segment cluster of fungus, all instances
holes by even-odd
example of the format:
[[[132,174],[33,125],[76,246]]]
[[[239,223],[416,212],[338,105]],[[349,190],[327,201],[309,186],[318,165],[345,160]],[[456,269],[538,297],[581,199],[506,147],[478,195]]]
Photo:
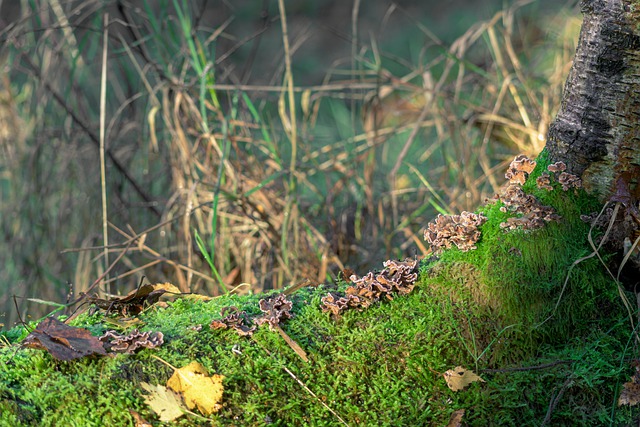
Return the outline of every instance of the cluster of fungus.
[[[582,180],[577,176],[566,172],[566,164],[561,161],[548,165],[548,171],[558,175],[556,180],[561,184],[563,191],[568,191],[571,189],[578,189],[582,187]],[[538,188],[543,189],[550,190],[554,189],[550,185],[550,175],[545,172],[538,178],[537,183]],[[546,186],[544,181],[542,180],[546,180]]]
[[[390,260],[383,263],[384,269],[378,273],[370,272],[361,278],[354,274],[350,278],[352,285],[345,290],[345,296],[338,293],[329,293],[321,299],[323,312],[331,312],[334,316],[338,316],[348,308],[365,308],[383,298],[392,300],[395,294],[406,295],[413,290],[417,277],[417,260],[396,261]]]
[[[280,294],[272,298],[267,298],[259,300],[259,306],[264,315],[252,319],[243,311],[234,306],[224,307],[221,311],[222,319],[212,321],[209,326],[213,329],[232,329],[242,336],[247,336],[253,334],[257,327],[265,323],[269,324],[272,329],[278,326],[280,322],[294,317],[291,312],[292,306],[292,302],[286,298],[285,294]],[[250,327],[250,323],[255,324]]]
[[[133,354],[138,348],[155,348],[161,346],[163,343],[163,336],[162,332],[141,332],[135,328],[132,332],[127,335],[121,335],[114,331],[108,331],[98,339],[103,343],[103,347],[108,351],[116,353],[122,353]]]
[[[264,315],[254,320],[254,323],[259,326],[265,323],[269,324],[272,329],[279,325],[280,321],[284,321],[293,317],[293,315],[290,311],[292,308],[292,302],[286,298],[285,294],[279,294],[275,298],[263,299],[259,301],[259,306]]]
[[[526,194],[518,184],[510,184],[501,195],[500,199],[504,204],[500,211],[513,213],[519,216],[508,218],[506,222],[501,223],[500,227],[504,229],[510,229],[521,228],[527,230],[537,229],[543,227],[547,222],[560,220],[560,216],[556,214],[554,209],[549,206],[542,205],[536,197],[530,194]]]
[[[463,211],[460,215],[438,215],[434,222],[429,223],[424,233],[424,238],[431,246],[436,254],[455,245],[459,249],[464,252],[471,250],[476,249],[475,245],[479,239],[481,235],[478,227],[486,222],[487,218],[480,214]]]
[[[536,166],[536,162],[530,159],[526,156],[521,154],[521,155],[516,156],[509,166],[508,170],[505,174],[505,178],[508,179],[510,184],[516,184],[523,185]]]
[[[515,229],[534,230],[542,227],[547,223],[553,221],[559,221],[560,217],[552,207],[543,205],[535,196],[525,193],[522,187],[536,166],[536,162],[523,155],[517,155],[510,164],[504,176],[509,182],[501,194],[494,197],[493,202],[501,201],[504,205],[499,209],[503,212],[514,214],[499,225],[503,229],[510,230]],[[481,235],[479,227],[488,219],[481,214],[463,212],[459,215],[438,215],[434,221],[428,224],[424,234],[424,238],[436,254],[454,246],[463,251],[476,250],[476,245]],[[566,165],[560,161],[548,166],[548,171],[541,174],[536,180],[537,188],[549,191],[553,190],[552,180],[556,180],[562,187],[563,191],[581,188],[582,184],[580,178],[566,172]],[[357,301],[342,299],[344,305],[357,304]]]
[[[240,311],[236,306],[230,306],[222,308],[221,313],[222,319],[218,320],[213,320],[210,324],[210,329],[232,329],[242,336],[247,336],[252,334],[256,330],[256,326],[249,326],[249,317],[245,311]]]
[[[525,193],[522,187],[528,177],[533,171],[537,163],[523,155],[518,155],[511,163],[505,176],[509,180],[509,184],[499,196],[499,200],[503,202],[504,206],[499,209],[503,212],[508,212],[517,215],[508,219],[500,224],[501,229],[514,229],[518,228],[526,230],[531,230],[541,228],[547,223],[553,221],[559,221],[560,217],[552,207],[543,205],[540,202],[535,196]],[[538,188],[552,190],[550,174],[544,173],[537,178],[536,183]],[[550,166],[552,173],[556,164]]]

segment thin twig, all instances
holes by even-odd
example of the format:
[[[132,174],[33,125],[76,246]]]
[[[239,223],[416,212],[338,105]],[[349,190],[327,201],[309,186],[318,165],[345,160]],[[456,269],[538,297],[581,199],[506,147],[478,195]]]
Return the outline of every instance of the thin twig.
[[[484,373],[497,373],[520,372],[524,372],[528,371],[546,369],[560,365],[568,364],[573,362],[573,360],[559,360],[557,361],[539,365],[524,367],[507,368],[499,369],[480,369],[479,372]]]
[[[297,381],[300,386],[302,387],[321,404],[332,414],[344,425],[348,427],[349,426],[343,418],[338,414],[330,407],[310,389],[294,374],[285,366],[281,365],[282,369],[286,371],[293,379]],[[253,341],[261,347],[269,356],[273,357],[272,353],[260,343],[252,336]]]
[[[543,427],[550,423],[552,414],[559,402],[564,393],[570,386],[573,380],[570,376],[563,384],[556,396],[553,397],[550,402],[547,413],[541,425]]]

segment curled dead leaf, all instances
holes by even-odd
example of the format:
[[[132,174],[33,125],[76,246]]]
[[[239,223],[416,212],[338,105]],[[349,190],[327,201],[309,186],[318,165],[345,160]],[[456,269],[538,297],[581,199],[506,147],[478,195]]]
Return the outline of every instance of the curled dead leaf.
[[[106,299],[99,298],[96,296],[88,296],[88,302],[95,305],[99,308],[108,312],[116,312],[123,316],[137,315],[147,307],[156,303],[162,295],[166,293],[181,294],[180,290],[174,285],[168,282],[159,284],[145,284],[130,292],[125,297],[113,297]]]
[[[640,402],[640,361],[635,360],[632,364],[636,370],[630,381],[623,384],[622,389],[619,396],[618,402],[618,406],[626,405],[633,406],[637,406]]]
[[[51,317],[47,317],[38,324],[35,329],[23,340],[22,345],[24,347],[39,349],[48,351],[53,357],[59,360],[67,361],[91,355],[106,355],[106,352],[98,338],[93,336],[87,329],[69,326],[55,318]]]
[[[462,427],[462,421],[465,413],[465,409],[460,409],[455,411],[451,414],[449,423],[446,427]]]
[[[462,390],[472,383],[478,381],[484,382],[485,381],[471,370],[467,370],[460,366],[458,366],[453,369],[446,371],[443,375],[447,384],[450,389],[454,391],[458,391]]]

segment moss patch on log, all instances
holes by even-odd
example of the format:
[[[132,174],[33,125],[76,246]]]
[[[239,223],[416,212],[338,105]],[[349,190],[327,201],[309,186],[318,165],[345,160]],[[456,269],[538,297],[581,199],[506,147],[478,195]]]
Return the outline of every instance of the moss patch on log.
[[[575,265],[563,290],[566,276],[574,262],[592,252],[587,241],[589,226],[581,222],[578,214],[596,211],[599,205],[583,193],[563,192],[555,182],[553,191],[537,190],[534,179],[547,167],[543,156],[524,187],[563,216],[563,220],[533,231],[503,230],[500,225],[508,216],[497,203],[481,208],[488,220],[481,226],[482,236],[475,251],[446,250],[438,258],[423,260],[417,284],[411,294],[380,301],[365,309],[348,309],[337,319],[321,309],[321,298],[329,292],[345,291],[346,282],[302,289],[291,296],[294,317],[279,327],[305,350],[310,362],[303,361],[278,333],[263,325],[251,336],[240,336],[233,330],[214,330],[207,327],[212,320],[222,318],[221,309],[232,305],[252,315],[259,315],[258,300],[266,295],[220,297],[209,302],[179,297],[166,308],[153,306],[137,316],[143,323],[134,327],[164,333],[164,346],[142,350],[134,355],[81,359],[70,362],[57,361],[44,351],[18,347],[28,331],[20,327],[1,333],[0,364],[0,426],[108,425],[135,426],[131,409],[155,425],[163,425],[144,402],[141,382],[163,385],[174,372],[153,355],[179,368],[195,360],[212,373],[224,375],[223,410],[204,419],[188,414],[167,425],[331,426],[346,425],[446,425],[454,411],[465,408],[464,422],[470,425],[578,425],[627,424],[640,415],[638,408],[616,407],[617,393],[630,372],[632,334],[627,314],[620,301],[617,286],[594,257]],[[487,382],[474,384],[458,393],[448,389],[442,373],[458,365],[474,370]],[[107,315],[81,315],[72,322],[99,335],[112,328]]]

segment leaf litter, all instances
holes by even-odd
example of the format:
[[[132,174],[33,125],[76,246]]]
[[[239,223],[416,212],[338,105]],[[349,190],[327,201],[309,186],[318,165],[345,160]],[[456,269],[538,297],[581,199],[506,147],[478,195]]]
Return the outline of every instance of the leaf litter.
[[[459,391],[464,389],[472,383],[477,381],[484,382],[484,380],[479,376],[472,371],[464,368],[460,366],[458,366],[453,369],[446,371],[443,375],[448,386],[451,390],[455,391]]]
[[[167,422],[173,421],[184,414],[183,405],[179,394],[169,389],[162,385],[152,385],[145,382],[141,382],[140,385],[148,394],[144,396],[144,402],[159,416],[160,421]]]
[[[219,411],[222,407],[222,401],[224,389],[222,382],[225,377],[222,375],[216,374],[209,376],[205,367],[197,361],[193,361],[181,368],[177,368],[157,356],[151,356],[173,369],[174,373],[167,382],[167,387],[178,395],[182,397],[181,401],[183,401],[187,408],[191,410],[197,408],[203,415],[207,416]],[[160,415],[152,406],[151,408]]]
[[[100,340],[92,335],[89,330],[70,326],[55,318],[51,317],[47,317],[38,324],[35,330],[30,333],[22,342],[23,347],[45,350],[51,354],[56,360],[69,361],[87,356],[96,355],[103,356],[107,354]]]

